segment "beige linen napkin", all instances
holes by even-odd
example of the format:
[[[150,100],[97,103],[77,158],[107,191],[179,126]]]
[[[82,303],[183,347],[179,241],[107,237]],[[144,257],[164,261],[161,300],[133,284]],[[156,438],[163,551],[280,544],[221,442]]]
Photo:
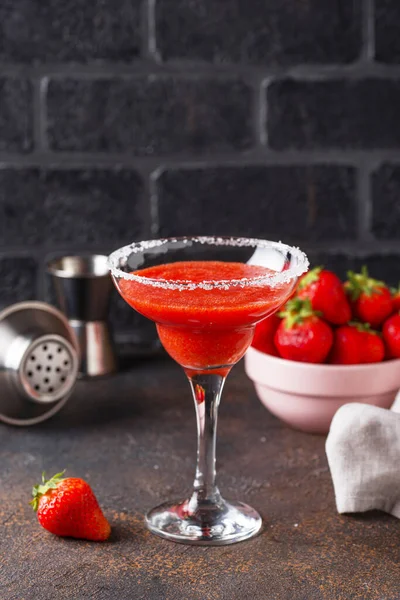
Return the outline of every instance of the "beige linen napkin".
[[[400,518],[400,414],[392,411],[365,404],[353,403],[342,406],[334,416],[326,443],[326,451],[334,487],[338,513],[362,512],[374,509],[379,509]]]

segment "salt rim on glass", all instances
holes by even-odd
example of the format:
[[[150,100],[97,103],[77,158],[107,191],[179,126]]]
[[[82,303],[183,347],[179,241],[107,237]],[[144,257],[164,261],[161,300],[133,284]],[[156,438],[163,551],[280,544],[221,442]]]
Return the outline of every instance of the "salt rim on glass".
[[[297,247],[289,246],[280,242],[275,242],[254,238],[214,237],[209,236],[164,238],[131,243],[113,252],[108,259],[108,265],[113,276],[118,279],[132,280],[142,284],[160,288],[182,291],[201,288],[206,290],[217,289],[228,289],[232,287],[254,287],[264,285],[271,287],[277,287],[299,277],[308,270],[309,264],[307,256]],[[268,248],[289,253],[294,263],[289,269],[264,276],[259,276],[252,278],[244,278],[236,280],[224,280],[193,282],[183,280],[175,281],[170,281],[162,279],[153,279],[132,273],[128,273],[119,268],[121,261],[127,261],[130,255],[140,253],[148,249],[159,247],[169,243],[187,243],[191,242],[221,246]]]

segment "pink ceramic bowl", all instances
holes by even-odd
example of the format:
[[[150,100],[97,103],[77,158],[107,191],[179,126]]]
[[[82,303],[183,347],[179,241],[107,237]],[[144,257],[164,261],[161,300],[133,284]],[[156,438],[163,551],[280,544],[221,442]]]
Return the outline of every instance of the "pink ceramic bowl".
[[[245,356],[245,371],[254,384],[257,394],[261,401],[273,414],[292,427],[311,433],[328,433],[331,421],[337,409],[344,404],[352,402],[361,402],[385,408],[390,408],[400,387],[400,358],[376,364],[360,365],[318,365],[291,361],[268,355],[250,347]]]

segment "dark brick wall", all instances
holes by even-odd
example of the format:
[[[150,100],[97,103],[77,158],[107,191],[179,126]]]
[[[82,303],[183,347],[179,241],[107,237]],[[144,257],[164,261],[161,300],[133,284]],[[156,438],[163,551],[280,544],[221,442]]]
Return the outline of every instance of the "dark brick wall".
[[[5,0],[0,3],[0,271],[1,277],[0,306],[24,299],[50,297],[43,270],[47,260],[57,254],[88,251],[107,252],[130,240],[164,235],[210,233],[267,236],[303,246],[314,263],[323,263],[343,273],[366,262],[374,274],[396,283],[400,278],[400,0],[91,0]],[[121,335],[152,336],[154,330],[115,297],[112,318]]]

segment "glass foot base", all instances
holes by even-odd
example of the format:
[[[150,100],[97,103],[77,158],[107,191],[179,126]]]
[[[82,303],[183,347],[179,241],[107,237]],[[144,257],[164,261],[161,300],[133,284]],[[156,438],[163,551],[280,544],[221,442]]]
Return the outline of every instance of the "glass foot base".
[[[182,503],[165,503],[151,510],[145,517],[146,524],[150,531],[159,536],[179,543],[205,545],[225,545],[240,542],[255,536],[260,530],[262,526],[262,519],[256,511],[246,504],[238,503],[234,505],[221,501],[216,504],[209,504],[205,503],[198,507],[192,512],[189,508],[189,500]]]

